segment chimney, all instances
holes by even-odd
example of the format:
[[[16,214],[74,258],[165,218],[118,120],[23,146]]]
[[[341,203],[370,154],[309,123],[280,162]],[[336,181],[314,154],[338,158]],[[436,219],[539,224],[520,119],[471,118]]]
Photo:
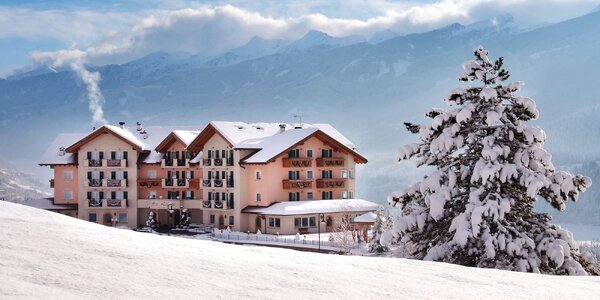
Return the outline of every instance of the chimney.
[[[280,133],[285,132],[286,128],[286,124],[279,124],[280,131],[279,131]]]
[[[59,156],[64,156],[66,154],[65,147],[60,147],[59,150]]]
[[[142,131],[143,127],[141,123],[139,122],[137,122],[136,126],[137,124],[137,131]]]
[[[120,124],[119,125],[121,129],[125,129],[125,125],[126,123],[122,121],[118,123]]]

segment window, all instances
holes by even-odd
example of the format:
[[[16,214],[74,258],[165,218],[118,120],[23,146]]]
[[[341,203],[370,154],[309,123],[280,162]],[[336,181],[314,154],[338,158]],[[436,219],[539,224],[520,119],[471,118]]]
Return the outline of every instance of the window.
[[[69,190],[65,190],[64,193],[64,199],[67,200],[72,200],[73,198],[73,192]]]
[[[88,218],[89,221],[92,222],[97,222],[97,217],[96,213],[89,213]]]
[[[303,217],[301,218],[295,218],[294,223],[296,228],[301,228],[316,227],[316,217]]]
[[[66,181],[71,181],[73,178],[73,172],[71,171],[64,171],[63,175],[63,179]]]
[[[307,156],[308,158],[312,158],[313,156],[313,151],[312,149],[308,149],[307,152]]]
[[[229,221],[228,219],[229,225],[234,225],[234,216],[229,216]]]
[[[308,180],[312,180],[313,178],[313,171],[307,171],[307,178]]]
[[[152,190],[150,191],[149,192],[149,199],[156,199],[157,195],[157,194],[156,190]]]
[[[329,158],[333,157],[332,153],[333,153],[332,149],[322,149],[322,157],[325,158]]]
[[[256,173],[256,180],[261,180],[261,171],[257,170]]]
[[[298,192],[290,192],[289,195],[289,201],[300,201],[300,193]]]
[[[215,215],[210,215],[210,224],[214,224],[215,222]]]
[[[352,191],[350,191],[349,190],[348,195],[350,199],[354,199],[354,192]]]
[[[299,158],[299,149],[294,149],[289,151],[288,156],[290,158]]]
[[[307,192],[307,200],[313,200],[314,196],[313,197],[313,192]]]
[[[255,226],[257,229],[261,228],[261,217],[259,216],[257,216],[255,220]]]
[[[256,195],[256,202],[261,202],[261,195],[262,194],[258,193]]]
[[[127,213],[119,213],[118,216],[118,222],[121,223],[127,223]]]
[[[349,178],[353,179],[354,177],[354,171],[352,170],[348,170],[348,172]]]
[[[348,191],[342,191],[342,198],[344,199],[348,199]]]
[[[341,173],[341,178],[348,178],[348,171],[346,170],[342,170]]]
[[[291,180],[299,180],[300,178],[300,172],[298,171],[289,171],[288,174],[289,175],[288,179]]]
[[[269,227],[274,228],[280,228],[280,218],[277,218],[269,217],[268,220]]]
[[[329,179],[333,178],[332,174],[333,176],[332,170],[323,170],[322,173],[322,178],[325,179]]]
[[[333,199],[333,192],[331,191],[323,191],[322,194],[322,199],[324,200],[328,200]]]

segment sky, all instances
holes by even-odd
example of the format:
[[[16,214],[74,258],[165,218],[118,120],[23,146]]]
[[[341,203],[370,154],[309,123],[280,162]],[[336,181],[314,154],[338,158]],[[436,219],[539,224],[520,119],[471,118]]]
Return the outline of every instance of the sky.
[[[309,30],[319,30],[334,36],[362,35],[368,38],[376,32],[388,29],[401,35],[435,29],[456,22],[467,24],[505,13],[513,15],[518,22],[525,26],[557,22],[584,14],[600,4],[600,0],[427,0],[391,1],[387,0],[279,1],[186,1],[182,0],[74,1],[5,0],[0,3],[0,77],[7,76],[22,68],[37,64],[45,64],[57,67],[73,64],[93,64],[122,63],[156,51],[177,52],[212,55],[244,44],[254,36],[260,36],[264,38],[294,40],[299,38]]]

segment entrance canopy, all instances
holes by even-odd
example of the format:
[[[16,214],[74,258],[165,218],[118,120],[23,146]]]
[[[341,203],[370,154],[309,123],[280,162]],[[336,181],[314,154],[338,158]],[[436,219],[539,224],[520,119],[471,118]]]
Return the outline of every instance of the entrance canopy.
[[[276,202],[267,207],[249,206],[243,209],[242,212],[246,213],[267,215],[280,216],[303,215],[326,213],[360,212],[375,211],[381,206],[372,202],[360,199],[338,199],[334,200],[318,200],[304,201],[282,202]]]

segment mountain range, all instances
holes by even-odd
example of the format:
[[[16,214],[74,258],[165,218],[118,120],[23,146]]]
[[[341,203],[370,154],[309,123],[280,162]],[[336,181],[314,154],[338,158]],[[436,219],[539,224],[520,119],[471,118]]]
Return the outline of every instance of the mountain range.
[[[98,71],[102,78],[100,85],[106,101],[103,109],[110,123],[139,121],[149,125],[203,125],[210,120],[295,122],[294,115],[303,115],[303,122],[329,122],[355,143],[370,162],[359,170],[359,196],[383,203],[390,192],[401,189],[424,173],[408,163],[396,164],[395,150],[416,138],[404,130],[403,122],[427,122],[422,115],[429,107],[444,107],[443,99],[450,90],[461,85],[457,79],[464,61],[472,59],[473,49],[480,44],[489,49],[491,57],[505,56],[505,66],[512,74],[511,80],[525,81],[526,85],[521,94],[536,99],[542,117],[533,123],[544,128],[548,136],[547,146],[558,165],[573,165],[600,159],[599,153],[600,117],[600,89],[596,86],[600,79],[600,38],[600,11],[596,10],[577,18],[527,29],[519,26],[512,16],[504,15],[468,25],[454,24],[432,31],[399,36],[390,30],[373,35],[369,40],[359,36],[335,37],[313,30],[297,41],[270,40],[257,37],[241,47],[211,57],[179,53],[154,53],[127,63],[87,67],[92,71]],[[85,87],[82,81],[70,70],[41,67],[0,80],[0,140],[8,141],[0,151],[20,168],[49,176],[34,163],[58,132],[83,132],[91,130]]]

